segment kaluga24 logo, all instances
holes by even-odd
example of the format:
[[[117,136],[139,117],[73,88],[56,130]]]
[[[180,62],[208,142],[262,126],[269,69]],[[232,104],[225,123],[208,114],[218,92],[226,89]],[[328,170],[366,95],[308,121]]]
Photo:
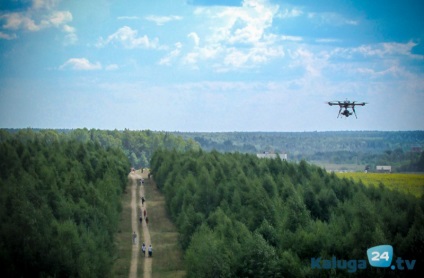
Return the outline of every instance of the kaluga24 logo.
[[[394,264],[392,264],[393,258],[393,247],[390,245],[380,245],[372,247],[367,250],[367,254],[369,265],[373,267],[384,268],[390,267],[391,270],[410,270],[414,269],[416,263],[416,259],[412,260],[402,259],[401,257],[397,257]],[[345,260],[340,260],[333,256],[331,259],[322,259],[321,257],[315,258],[311,258],[311,269],[321,269],[325,270],[332,269],[342,269],[346,270],[350,273],[356,272],[359,269],[366,269],[367,267],[366,260],[359,260],[355,259]]]
[[[381,245],[372,247],[367,250],[367,254],[369,263],[372,267],[376,267],[385,268],[389,267],[393,270],[397,269],[400,270],[406,270],[404,269],[410,270],[414,269],[416,260],[404,260],[400,257],[396,258],[395,264],[392,265],[393,253],[393,247],[390,245]]]

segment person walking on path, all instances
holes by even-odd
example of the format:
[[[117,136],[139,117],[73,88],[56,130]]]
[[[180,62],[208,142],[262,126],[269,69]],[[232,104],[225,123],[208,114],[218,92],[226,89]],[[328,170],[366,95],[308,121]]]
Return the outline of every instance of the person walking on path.
[[[142,252],[144,257],[145,257],[146,247],[144,243],[142,245]]]
[[[144,217],[146,218],[147,213],[145,209],[144,212]]]
[[[145,218],[146,223],[147,225],[149,221],[147,215]]]
[[[133,242],[134,246],[136,243],[136,241],[137,235],[134,231],[132,236]]]
[[[144,206],[145,199],[143,195],[141,198],[142,206]]]
[[[153,246],[149,245],[148,250],[149,257],[152,257],[152,247]]]
[[[140,214],[139,221],[141,225],[142,223],[142,219],[143,219],[141,215]]]

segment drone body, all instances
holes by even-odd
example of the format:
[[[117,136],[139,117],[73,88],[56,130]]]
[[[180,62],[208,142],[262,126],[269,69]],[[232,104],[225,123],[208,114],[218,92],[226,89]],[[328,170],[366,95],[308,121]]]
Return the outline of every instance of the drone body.
[[[355,106],[360,105],[358,106],[363,106],[367,103],[363,102],[358,102],[354,101],[352,102],[348,100],[344,100],[346,101],[331,101],[327,102],[330,106],[337,105],[340,107],[337,119],[338,118],[341,116],[350,117],[353,113],[357,119],[356,111],[355,110]],[[349,111],[350,107],[352,110],[352,112]]]

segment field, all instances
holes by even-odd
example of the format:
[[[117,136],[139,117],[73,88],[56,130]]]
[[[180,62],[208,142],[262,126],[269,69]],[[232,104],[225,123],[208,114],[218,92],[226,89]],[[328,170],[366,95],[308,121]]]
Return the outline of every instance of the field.
[[[354,164],[342,164],[330,163],[326,163],[318,161],[311,161],[310,163],[318,166],[325,169],[329,172],[335,171],[333,172],[344,171],[354,171],[354,172],[358,171],[362,171],[364,170],[366,165]]]
[[[401,192],[408,193],[420,198],[424,195],[424,174],[416,174],[394,173],[375,173],[353,172],[348,172],[346,173],[336,173],[337,176],[342,177],[351,178],[356,181],[361,181],[365,185],[372,185],[377,186],[381,183],[388,188],[392,190],[398,190]]]

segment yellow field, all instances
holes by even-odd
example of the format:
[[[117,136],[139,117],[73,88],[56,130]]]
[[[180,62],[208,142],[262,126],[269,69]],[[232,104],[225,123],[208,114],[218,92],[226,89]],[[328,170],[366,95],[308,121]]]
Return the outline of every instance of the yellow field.
[[[380,182],[388,188],[392,190],[398,190],[402,192],[409,193],[415,196],[421,198],[424,194],[424,174],[414,174],[392,173],[375,173],[353,172],[348,172],[346,173],[335,173],[340,177],[352,178],[355,182],[361,180],[364,185],[371,185],[378,186]]]

